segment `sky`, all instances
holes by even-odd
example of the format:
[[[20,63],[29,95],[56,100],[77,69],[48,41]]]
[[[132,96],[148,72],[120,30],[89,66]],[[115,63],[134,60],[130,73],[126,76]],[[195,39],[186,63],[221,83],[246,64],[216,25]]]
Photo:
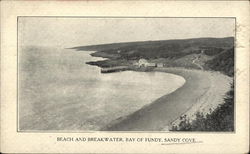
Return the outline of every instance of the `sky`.
[[[33,17],[19,17],[18,22],[18,41],[20,45],[43,46],[54,46],[67,48],[71,47],[89,45],[123,42],[143,41],[154,40],[183,39],[188,38],[211,37],[217,37],[217,38],[234,36],[235,22],[233,18],[79,18]]]

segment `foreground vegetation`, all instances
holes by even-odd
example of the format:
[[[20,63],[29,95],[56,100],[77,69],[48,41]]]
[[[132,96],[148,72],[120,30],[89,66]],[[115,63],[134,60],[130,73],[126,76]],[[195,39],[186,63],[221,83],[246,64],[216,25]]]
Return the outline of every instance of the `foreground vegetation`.
[[[229,91],[224,99],[224,103],[219,105],[215,110],[205,115],[203,113],[199,112],[196,113],[196,117],[195,120],[189,120],[185,115],[180,118],[181,121],[178,126],[174,126],[172,127],[172,131],[234,131],[234,90],[233,86],[232,86],[230,91]]]

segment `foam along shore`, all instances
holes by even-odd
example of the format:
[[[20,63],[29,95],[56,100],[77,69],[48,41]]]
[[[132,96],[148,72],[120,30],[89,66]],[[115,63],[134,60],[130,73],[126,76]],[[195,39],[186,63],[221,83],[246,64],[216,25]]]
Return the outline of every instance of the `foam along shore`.
[[[194,114],[198,111],[205,112],[209,112],[210,107],[212,109],[222,103],[225,96],[226,92],[230,90],[230,85],[233,79],[229,77],[218,72],[213,72],[198,70],[192,70],[181,68],[156,68],[155,71],[170,73],[178,75],[184,77],[186,81],[184,85],[172,93],[161,97],[150,104],[135,112],[125,117],[122,117],[112,122],[100,130],[119,131],[160,131],[162,130],[167,131],[169,127],[173,124],[177,124],[179,117],[185,114],[192,118]]]

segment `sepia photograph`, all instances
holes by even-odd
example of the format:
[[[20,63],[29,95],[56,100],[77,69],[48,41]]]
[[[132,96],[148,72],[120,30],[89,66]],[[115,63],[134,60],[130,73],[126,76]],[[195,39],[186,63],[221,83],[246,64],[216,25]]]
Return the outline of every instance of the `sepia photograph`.
[[[62,131],[71,132],[112,131],[139,131],[178,132],[182,131],[193,132],[235,132],[234,90],[235,60],[235,18],[177,17],[95,17],[19,16],[17,20],[18,68],[18,99],[17,103],[18,117],[18,131],[23,132],[58,132]]]
[[[0,0],[1,15],[0,30],[1,34],[0,45],[1,72],[0,113],[0,153],[7,153],[149,153],[249,153],[249,43],[250,37],[249,24],[250,16],[249,1],[168,1],[147,1],[143,0],[135,1],[122,0],[116,1],[106,1],[32,0],[27,1],[23,0]]]

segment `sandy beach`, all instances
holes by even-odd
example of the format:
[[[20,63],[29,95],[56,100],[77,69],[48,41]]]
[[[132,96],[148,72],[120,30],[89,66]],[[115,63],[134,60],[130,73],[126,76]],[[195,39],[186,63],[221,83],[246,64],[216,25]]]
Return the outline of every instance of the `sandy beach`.
[[[205,113],[209,112],[209,109],[213,109],[220,104],[223,103],[223,99],[225,96],[226,92],[230,90],[230,83],[232,83],[232,78],[229,77],[218,72],[212,72],[200,70],[192,70],[181,68],[156,68],[155,71],[170,73],[174,74],[179,75],[185,78],[186,82],[184,85],[172,93],[161,97],[150,104],[135,112],[125,117],[119,118],[100,130],[117,131],[157,131],[161,130],[168,131],[168,128],[173,124],[178,124],[178,120],[180,116],[186,114],[188,117],[193,118],[193,115],[198,111],[205,112]]]

